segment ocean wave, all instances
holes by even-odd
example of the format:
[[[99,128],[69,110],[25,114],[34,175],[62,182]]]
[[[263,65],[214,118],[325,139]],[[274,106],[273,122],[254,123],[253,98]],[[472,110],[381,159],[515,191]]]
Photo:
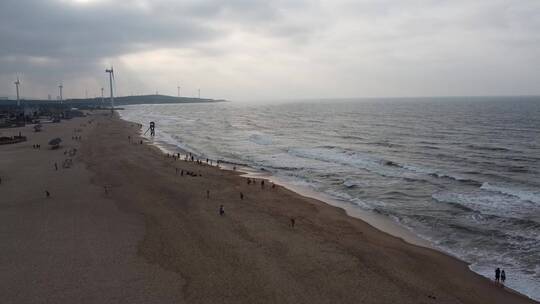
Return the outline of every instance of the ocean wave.
[[[487,194],[480,191],[475,191],[467,193],[457,192],[442,191],[432,194],[432,199],[437,202],[452,205],[460,209],[473,212],[479,212],[483,215],[496,217],[511,221],[515,224],[523,224],[519,221],[536,221],[533,219],[529,219],[531,212],[538,209],[538,205],[530,202],[528,203],[511,196],[504,195],[500,193]]]
[[[420,148],[435,150],[439,150],[441,148],[433,146],[424,145],[422,146],[417,146]]]
[[[402,148],[403,146],[404,145],[393,143],[388,142],[384,141],[380,141],[382,142],[368,142],[363,144],[370,145],[379,146],[383,147],[394,148]]]
[[[343,182],[343,185],[348,188],[355,188],[359,186],[359,181],[355,180],[347,180]]]
[[[259,145],[271,145],[273,142],[272,137],[268,135],[264,134],[253,134],[249,136],[249,141],[250,141]]]
[[[365,153],[346,150],[332,146],[323,146],[314,148],[296,148],[287,150],[289,153],[297,157],[313,159],[325,162],[336,163],[363,169],[385,177],[405,178],[409,180],[426,181],[422,176],[426,175],[438,178],[452,180],[474,186],[480,187],[484,182],[451,173],[441,172],[435,169],[409,164],[404,164],[391,160],[381,159]],[[412,176],[408,171],[416,174]]]
[[[359,198],[354,197],[344,192],[331,189],[327,189],[329,190],[323,191],[327,194],[336,199],[350,203],[365,210],[372,211],[377,211],[381,207],[386,206],[385,202],[380,201],[368,200],[363,200]]]
[[[486,182],[481,185],[480,189],[492,192],[495,192],[515,197],[521,199],[519,200],[527,201],[535,203],[540,204],[540,192],[534,192],[525,190],[521,190],[503,187],[497,186],[492,185]]]
[[[364,138],[359,136],[349,135],[342,135],[344,136],[339,136],[344,139],[360,140],[364,140]]]
[[[432,174],[438,178],[442,178],[449,179],[457,181],[475,186],[481,186],[483,182],[476,180],[459,176],[450,174],[440,173],[439,173]]]
[[[422,167],[410,165],[403,165],[402,167],[413,172],[424,174],[434,177],[444,179],[448,179],[468,184],[476,186],[481,186],[482,182],[480,181],[449,173],[445,173],[429,168]]]
[[[400,172],[399,168],[394,168],[385,165],[385,160],[382,160],[365,153],[341,149],[342,148],[320,147],[313,148],[294,148],[288,149],[288,153],[296,157],[310,159],[347,166],[351,166],[355,168],[363,169],[385,177],[402,177],[404,172]]]
[[[501,147],[483,146],[471,144],[466,146],[467,147],[474,150],[493,151],[507,152],[512,150],[505,148]]]

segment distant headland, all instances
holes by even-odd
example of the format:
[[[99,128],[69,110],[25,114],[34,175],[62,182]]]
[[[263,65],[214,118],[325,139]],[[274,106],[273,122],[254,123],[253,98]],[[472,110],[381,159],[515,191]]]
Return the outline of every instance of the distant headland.
[[[124,105],[149,104],[166,104],[189,103],[203,103],[226,102],[224,99],[215,99],[191,97],[179,97],[155,94],[153,95],[147,95],[125,96],[114,97],[114,102],[115,108]],[[47,100],[25,99],[21,99],[21,106],[38,106],[63,104],[64,105],[77,108],[110,108],[110,97],[101,98],[100,96],[95,98],[67,99],[62,101],[58,100]],[[11,107],[16,106],[17,102],[16,100],[9,100],[0,100],[0,107]]]

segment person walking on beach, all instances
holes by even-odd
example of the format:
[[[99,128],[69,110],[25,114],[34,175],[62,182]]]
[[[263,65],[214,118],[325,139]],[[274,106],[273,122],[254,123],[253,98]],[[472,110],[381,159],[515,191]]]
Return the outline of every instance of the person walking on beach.
[[[55,166],[55,171],[58,171],[58,166],[56,162],[55,161],[54,168]]]
[[[295,226],[295,219],[293,216],[291,219],[290,217],[291,228],[294,228]]]
[[[206,189],[207,199],[209,199],[210,193],[210,192],[211,191],[207,190]]]
[[[497,284],[500,280],[500,268],[496,268],[495,273],[495,282],[497,282]]]
[[[243,200],[244,199],[244,195],[241,191],[240,193],[240,199]]]
[[[504,269],[501,271],[501,275],[500,279],[502,284],[504,285],[505,283],[506,275]]]
[[[225,214],[224,207],[223,205],[220,205],[219,212],[220,216],[223,216]]]

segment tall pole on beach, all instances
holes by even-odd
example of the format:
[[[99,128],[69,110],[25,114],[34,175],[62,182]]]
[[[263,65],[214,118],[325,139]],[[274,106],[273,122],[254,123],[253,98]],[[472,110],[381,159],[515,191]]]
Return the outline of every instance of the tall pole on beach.
[[[20,84],[19,77],[17,77],[17,81],[14,83],[16,87],[16,93],[17,103],[17,107],[20,107],[20,103],[19,86]]]
[[[63,85],[61,84],[57,87],[59,87],[59,93],[60,103],[63,104],[63,95],[62,91],[63,89]]]
[[[113,112],[114,106],[113,86],[113,68],[111,65],[111,69],[106,69],[106,73],[109,73],[110,87],[110,94],[111,108],[111,112]]]

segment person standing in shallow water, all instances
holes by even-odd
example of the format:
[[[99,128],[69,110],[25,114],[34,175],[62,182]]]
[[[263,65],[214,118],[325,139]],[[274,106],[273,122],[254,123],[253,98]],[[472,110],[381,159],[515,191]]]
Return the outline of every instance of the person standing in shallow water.
[[[224,206],[222,205],[220,205],[219,212],[220,216],[223,216],[225,212],[224,210]]]
[[[502,270],[501,273],[500,279],[502,284],[504,285],[505,283],[506,275],[504,270]]]
[[[495,282],[497,282],[497,284],[500,280],[500,268],[496,268],[495,273]]]

